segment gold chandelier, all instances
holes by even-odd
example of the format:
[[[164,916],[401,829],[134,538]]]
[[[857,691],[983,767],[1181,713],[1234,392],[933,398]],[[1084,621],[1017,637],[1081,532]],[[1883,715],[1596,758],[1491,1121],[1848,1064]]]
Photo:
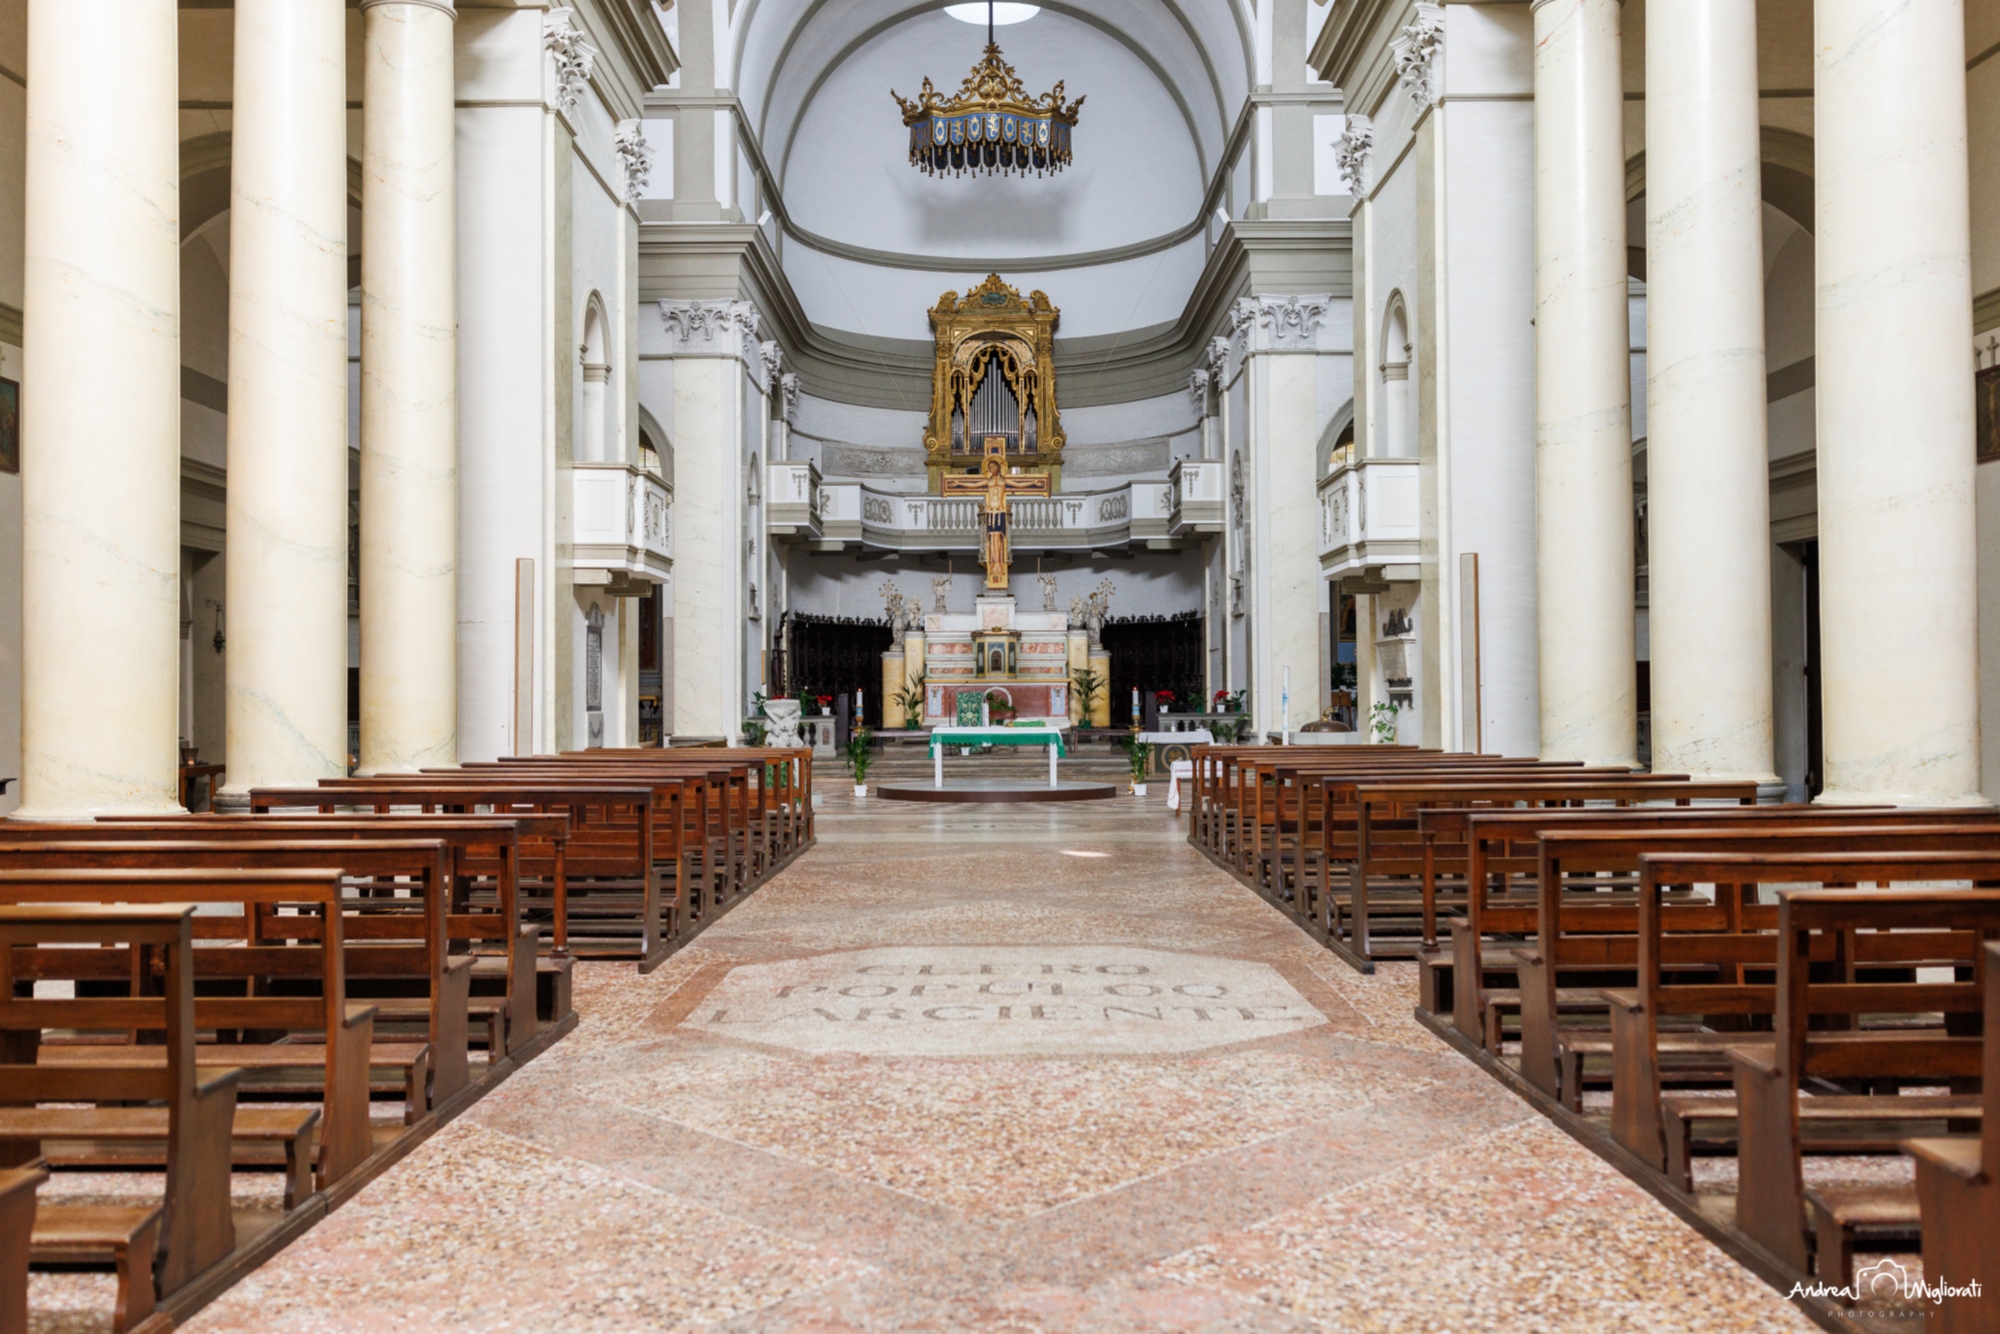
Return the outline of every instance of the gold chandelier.
[[[928,174],[1054,173],[1071,161],[1071,137],[1084,97],[1065,105],[1062,81],[1040,98],[1031,97],[993,39],[992,7],[989,0],[988,39],[983,58],[975,64],[956,95],[946,99],[926,77],[919,98],[907,101],[891,90],[910,132],[910,163]]]

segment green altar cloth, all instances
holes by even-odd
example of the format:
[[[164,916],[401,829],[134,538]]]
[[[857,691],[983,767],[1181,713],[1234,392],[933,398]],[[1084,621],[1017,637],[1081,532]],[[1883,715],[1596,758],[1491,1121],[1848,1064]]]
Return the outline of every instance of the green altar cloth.
[[[1050,727],[944,726],[931,730],[928,753],[935,758],[945,746],[1026,746],[1030,745],[1053,746],[1057,757],[1066,757],[1067,753],[1062,731]]]

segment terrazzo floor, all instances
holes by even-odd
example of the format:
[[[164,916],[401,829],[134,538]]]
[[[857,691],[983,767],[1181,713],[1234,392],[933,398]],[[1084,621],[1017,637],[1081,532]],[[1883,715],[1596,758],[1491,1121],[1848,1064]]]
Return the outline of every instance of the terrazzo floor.
[[[1411,969],[1356,976],[1191,850],[1159,797],[1067,806],[964,808],[857,803],[843,791],[821,807],[818,846],[650,977],[607,963],[578,969],[580,1028],[186,1326],[193,1331],[1008,1331],[1775,1331],[1813,1328],[1775,1294],[1413,1022]]]

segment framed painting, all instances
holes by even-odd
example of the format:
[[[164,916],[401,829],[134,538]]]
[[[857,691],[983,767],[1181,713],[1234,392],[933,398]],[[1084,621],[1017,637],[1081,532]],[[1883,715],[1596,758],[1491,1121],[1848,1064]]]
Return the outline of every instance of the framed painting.
[[[10,379],[0,378],[0,472],[18,474],[20,466],[20,384]]]

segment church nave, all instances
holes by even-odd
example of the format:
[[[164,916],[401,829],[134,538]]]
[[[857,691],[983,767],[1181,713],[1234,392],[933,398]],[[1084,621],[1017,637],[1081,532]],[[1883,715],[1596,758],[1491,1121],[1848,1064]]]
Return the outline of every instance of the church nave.
[[[868,809],[844,795],[826,800],[815,848],[650,976],[613,963],[578,966],[578,1029],[190,1322],[199,1334],[340,1329],[879,1331],[1252,1331],[1458,1329],[1503,1331],[1806,1330],[1810,1323],[1724,1255],[1414,1022],[1412,967],[1357,976],[1197,854],[1157,797],[1136,817],[1127,806]],[[1087,1031],[1052,1039],[1029,1029],[1066,1023]]]

